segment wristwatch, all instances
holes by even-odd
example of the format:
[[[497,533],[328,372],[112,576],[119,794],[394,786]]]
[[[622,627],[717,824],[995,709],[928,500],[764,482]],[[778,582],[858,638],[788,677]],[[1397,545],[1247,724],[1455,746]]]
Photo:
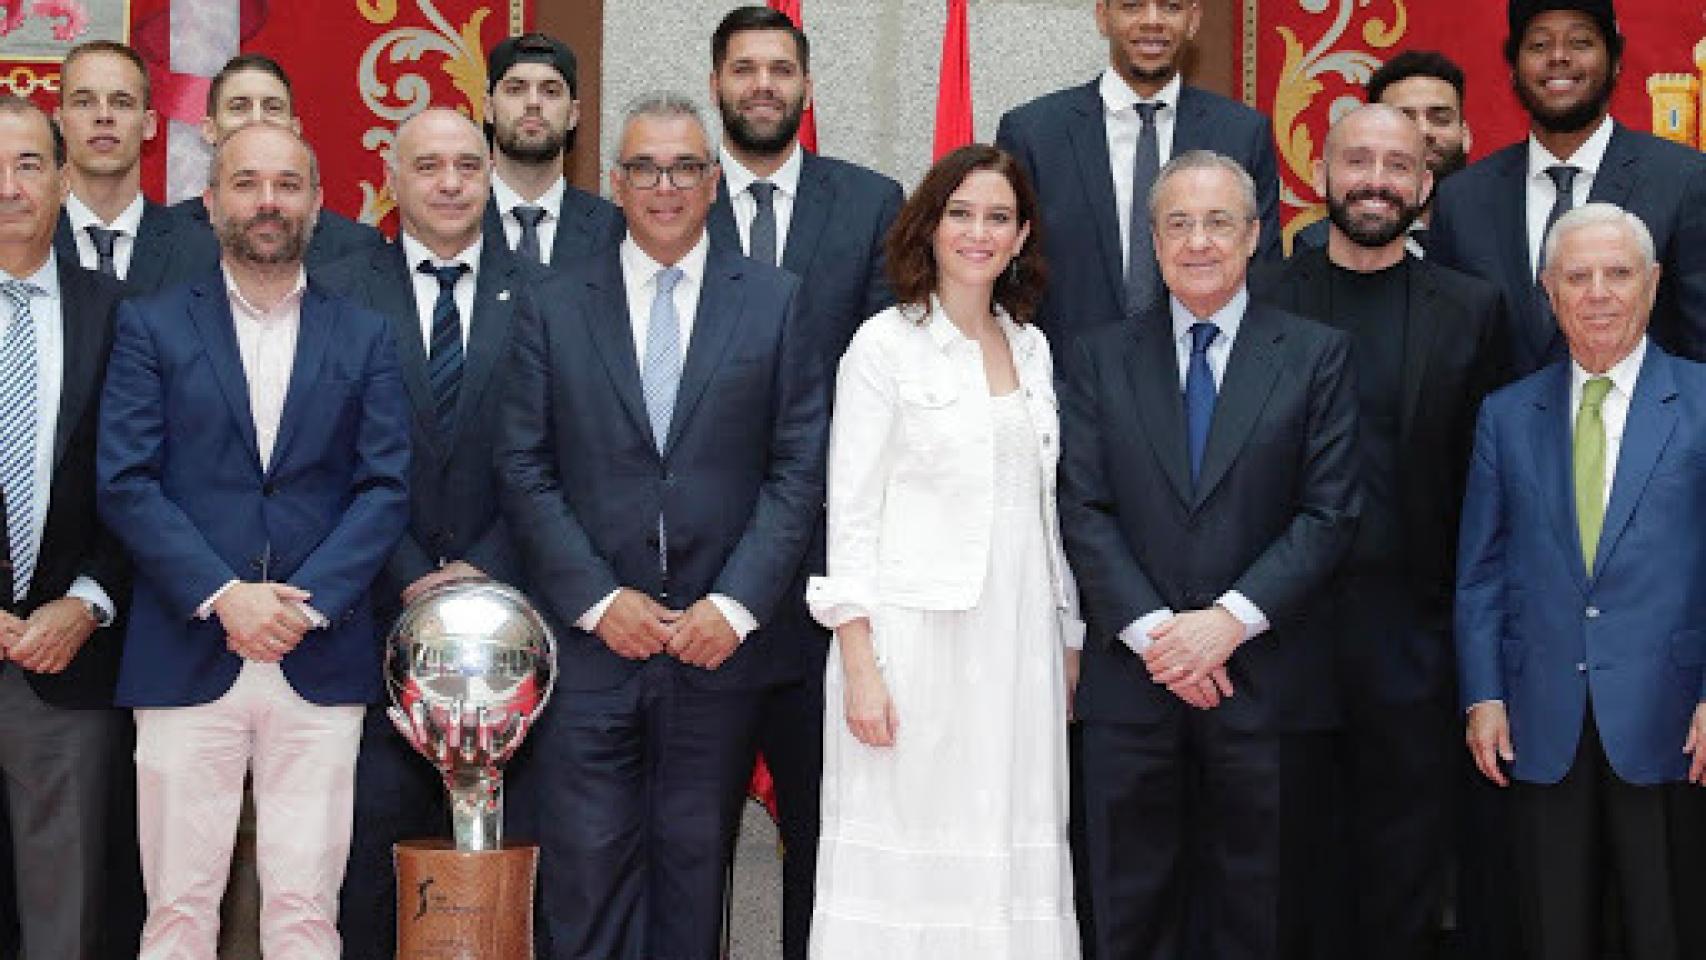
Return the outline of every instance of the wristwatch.
[[[112,614],[98,603],[87,598],[79,596],[74,598],[83,605],[85,609],[98,627],[105,627],[111,624]]]

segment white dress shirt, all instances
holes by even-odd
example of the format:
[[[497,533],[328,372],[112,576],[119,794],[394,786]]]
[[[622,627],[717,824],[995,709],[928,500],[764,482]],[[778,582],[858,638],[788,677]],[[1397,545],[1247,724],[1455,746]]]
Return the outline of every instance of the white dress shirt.
[[[1578,167],[1579,171],[1572,182],[1572,207],[1579,207],[1587,202],[1616,124],[1608,114],[1590,137],[1567,159],[1556,158],[1531,134],[1528,145],[1528,174],[1526,182],[1527,233],[1531,270],[1537,274],[1546,223],[1557,197],[1556,186],[1546,170],[1553,165],[1568,165]]]
[[[1142,99],[1113,69],[1104,70],[1100,83],[1100,92],[1104,105],[1104,124],[1116,202],[1122,264],[1129,261],[1131,207],[1135,158],[1142,123],[1134,107]],[[1155,118],[1159,164],[1163,167],[1170,160],[1182,81],[1178,73],[1149,102],[1164,104],[1164,108],[1156,111]],[[1141,197],[1137,202],[1148,203],[1148,197]]]
[[[110,223],[104,222],[78,198],[73,191],[66,195],[64,206],[78,253],[79,264],[86,269],[98,270],[98,256],[93,240],[86,228],[93,225],[117,231],[114,244],[114,263],[119,279],[127,279],[145,203],[143,195],[139,192],[128,206]]]
[[[535,201],[526,201],[494,171],[492,178],[492,194],[499,211],[507,246],[512,251],[518,247],[522,233],[521,222],[515,217],[514,210],[517,205],[537,206],[546,211],[537,228],[542,263],[549,265],[553,254],[556,231],[561,218],[561,210],[567,182],[561,176]]]
[[[30,276],[17,279],[0,270],[0,282],[21,279],[43,292],[31,296],[30,307],[35,335],[37,372],[35,449],[32,476],[33,502],[36,506],[31,517],[28,535],[38,557],[51,500],[53,455],[63,381],[64,360],[63,303],[58,282],[56,255],[50,252],[44,264]],[[65,595],[86,601],[100,609],[97,619],[103,627],[110,623],[115,609],[110,598],[98,582],[81,574],[73,582]],[[0,313],[0,332],[11,321],[12,315],[9,303]]]
[[[637,362],[643,365],[652,304],[656,295],[658,274],[666,268],[640,249],[630,236],[624,236],[618,248]],[[683,271],[672,292],[680,329],[680,347],[684,363],[688,352],[709,249],[708,235],[702,232],[696,245],[673,266]],[[739,602],[725,595],[713,593],[707,596],[742,641],[758,625],[756,618]],[[575,626],[593,633],[620,590],[608,594],[576,620]]]
[[[477,237],[471,245],[449,260],[443,260],[434,255],[421,243],[405,232],[399,232],[406,266],[410,272],[413,292],[424,345],[431,355],[433,315],[441,287],[436,275],[420,272],[419,267],[425,261],[436,267],[448,266],[459,263],[467,267],[457,282],[453,294],[459,316],[462,342],[466,349],[473,315],[478,268],[484,240]]]
[[[1187,377],[1192,343],[1190,326],[1204,320],[1216,325],[1220,332],[1206,352],[1206,357],[1218,394],[1236,338],[1249,303],[1247,291],[1241,287],[1231,300],[1208,318],[1197,318],[1175,298],[1169,298],[1181,394]],[[1238,590],[1228,590],[1217,599],[1216,604],[1226,609],[1244,626],[1247,640],[1269,630],[1270,624],[1263,612]],[[1159,608],[1145,614],[1121,630],[1119,639],[1140,656],[1154,641],[1149,632],[1176,615],[1170,608]]]
[[[1613,489],[1621,446],[1634,389],[1647,351],[1647,339],[1643,336],[1630,353],[1603,374],[1613,382],[1600,410],[1605,434],[1605,470],[1603,498],[1607,505]],[[1585,384],[1592,376],[1572,358],[1570,365],[1571,385],[1568,427],[1573,438],[1576,418],[1580,409]]]
[[[724,147],[719,150],[720,163],[742,249],[751,252],[750,236],[752,223],[757,214],[757,202],[749,190],[750,185],[760,178],[747,169]],[[796,142],[788,158],[776,172],[765,179],[776,186],[772,199],[776,227],[776,266],[781,266],[803,165],[802,150]]]

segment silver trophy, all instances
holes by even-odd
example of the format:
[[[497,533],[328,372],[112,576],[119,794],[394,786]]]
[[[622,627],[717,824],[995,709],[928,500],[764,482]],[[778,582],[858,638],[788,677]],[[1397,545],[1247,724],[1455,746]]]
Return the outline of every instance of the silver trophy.
[[[400,733],[439,769],[449,793],[454,844],[460,851],[487,851],[501,848],[502,765],[513,755],[551,695],[555,677],[555,644],[548,627],[519,590],[484,579],[445,583],[422,594],[401,614],[387,641],[385,671],[392,705],[387,712]]]

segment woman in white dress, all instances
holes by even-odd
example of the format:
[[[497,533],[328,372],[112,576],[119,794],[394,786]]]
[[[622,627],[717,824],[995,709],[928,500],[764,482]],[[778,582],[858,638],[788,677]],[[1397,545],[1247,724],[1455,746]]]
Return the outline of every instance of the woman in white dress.
[[[887,241],[887,268],[899,305],[866,321],[839,365],[828,474],[828,569],[807,588],[813,615],[836,632],[827,670],[821,835],[810,956],[819,960],[1076,960],[1079,954],[1067,840],[1066,725],[1083,629],[1058,533],[1055,504],[1058,426],[1048,342],[1027,320],[1043,290],[1034,194],[1010,156],[990,146],[968,146],[940,160],[904,206]]]

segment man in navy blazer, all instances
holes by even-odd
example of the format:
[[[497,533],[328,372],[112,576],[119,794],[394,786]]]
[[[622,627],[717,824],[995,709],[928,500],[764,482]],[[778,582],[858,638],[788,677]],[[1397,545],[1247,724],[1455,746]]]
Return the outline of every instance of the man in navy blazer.
[[[1613,203],[1639,216],[1651,231],[1663,270],[1651,322],[1651,337],[1668,352],[1706,361],[1706,155],[1616,122],[1609,114],[1610,98],[1619,74],[1624,37],[1617,31],[1611,0],[1512,0],[1505,53],[1518,99],[1532,120],[1531,136],[1485,158],[1444,184],[1438,192],[1429,252],[1445,266],[1482,276],[1501,288],[1506,298],[1514,372],[1521,376],[1563,359],[1566,350],[1538,279],[1545,228],[1561,211],[1590,201]],[[1584,79],[1552,88],[1550,80],[1578,77]],[[1557,189],[1566,176],[1568,190]]]
[[[1485,778],[1512,791],[1522,924],[1530,955],[1540,960],[1602,957],[1599,905],[1603,881],[1615,877],[1623,907],[1624,955],[1636,960],[1698,956],[1704,944],[1688,944],[1682,929],[1700,907],[1699,846],[1679,840],[1699,799],[1684,783],[1706,784],[1706,537],[1706,367],[1676,358],[1646,336],[1661,271],[1643,220],[1612,205],[1592,203],[1562,216],[1549,236],[1543,278],[1570,355],[1487,399],[1478,424],[1463,514],[1456,610],[1460,687],[1470,751]]]
[[[809,40],[783,13],[760,4],[730,10],[712,36],[711,92],[722,115],[721,176],[709,223],[711,245],[782,267],[800,279],[800,319],[820,340],[825,371],[832,373],[859,325],[894,301],[884,274],[884,241],[904,198],[898,182],[864,167],[804,150],[799,139],[800,124],[812,98]],[[823,679],[830,634],[812,619],[804,602],[806,579],[824,573],[825,549],[821,522],[783,608],[765,631],[771,680],[759,729],[760,750],[774,785],[783,854],[783,960],[805,960],[815,881],[822,763]]]
[[[258,124],[233,133],[218,148],[206,197],[224,245],[220,271],[199,281],[122,305],[101,407],[97,475],[102,516],[129,550],[138,570],[119,679],[118,701],[136,709],[141,852],[150,903],[141,956],[212,956],[244,779],[251,770],[258,821],[257,857],[263,866],[262,949],[268,955],[338,956],[335,909],[349,841],[353,783],[363,706],[381,695],[381,645],[367,592],[408,521],[409,412],[386,319],[307,285],[301,257],[320,197],[316,164],[307,145],[288,128]]]
[[[504,508],[536,600],[559,639],[559,693],[532,736],[540,819],[542,913],[554,960],[698,960],[719,955],[726,863],[750,771],[769,646],[763,631],[782,605],[822,508],[827,433],[825,376],[811,331],[799,322],[797,279],[709,243],[704,224],[717,187],[714,156],[695,106],[676,94],[646,96],[628,110],[612,185],[626,213],[629,233],[620,246],[553,272],[525,306],[497,442]]]
[[[1147,238],[1146,200],[1155,172],[1171,158],[1194,149],[1209,149],[1238,161],[1257,184],[1261,229],[1257,256],[1270,260],[1280,257],[1279,182],[1270,123],[1264,116],[1239,103],[1183,83],[1179,67],[1203,17],[1199,0],[1171,3],[1154,0],[1134,4],[1096,0],[1097,29],[1108,39],[1110,66],[1089,84],[1050,93],[1003,115],[995,143],[1014,155],[1031,179],[1042,207],[1050,283],[1036,320],[1060,353],[1078,333],[1123,318],[1130,320],[1167,301]]]
[[[481,231],[492,166],[482,132],[464,115],[448,108],[429,108],[399,125],[387,172],[399,215],[399,241],[323,268],[315,278],[320,287],[388,317],[411,410],[412,458],[409,525],[374,586],[374,606],[382,625],[391,623],[406,604],[437,585],[460,579],[487,578],[518,584],[519,566],[507,527],[499,512],[491,425],[497,418],[505,380],[500,371],[511,349],[517,304],[527,288],[528,274],[498,237]],[[394,729],[383,701],[367,708],[357,773],[354,831],[339,913],[346,959],[390,960],[396,954],[396,905],[391,846],[402,838],[444,835],[450,818],[440,777]]]

